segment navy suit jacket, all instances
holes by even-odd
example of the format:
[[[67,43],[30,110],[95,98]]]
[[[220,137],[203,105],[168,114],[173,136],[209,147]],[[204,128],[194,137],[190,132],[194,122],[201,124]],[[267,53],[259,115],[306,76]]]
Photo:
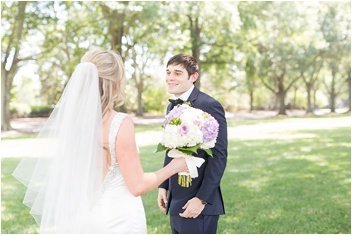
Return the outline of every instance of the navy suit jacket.
[[[167,211],[172,215],[177,215],[185,210],[181,208],[192,198],[197,197],[209,203],[205,207],[201,214],[204,215],[219,215],[225,213],[224,205],[220,187],[220,182],[226,166],[227,158],[227,125],[224,110],[220,103],[216,100],[208,95],[200,91],[195,87],[188,99],[191,103],[192,107],[200,109],[212,115],[219,122],[219,133],[215,147],[212,149],[213,157],[208,156],[205,151],[200,150],[194,156],[205,159],[205,161],[199,169],[198,167],[198,177],[192,179],[192,183],[189,188],[181,187],[178,183],[178,177],[177,173],[162,183],[159,187],[168,190],[168,200]],[[164,164],[165,167],[172,159],[166,154]],[[167,112],[169,112],[171,104],[168,107]]]

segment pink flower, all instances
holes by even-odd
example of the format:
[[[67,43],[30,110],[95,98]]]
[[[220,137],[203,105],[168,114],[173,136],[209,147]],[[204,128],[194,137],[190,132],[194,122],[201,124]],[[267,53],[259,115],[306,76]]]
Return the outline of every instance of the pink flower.
[[[187,126],[187,125],[182,124],[180,127],[180,131],[181,135],[184,135],[188,133],[189,129]]]

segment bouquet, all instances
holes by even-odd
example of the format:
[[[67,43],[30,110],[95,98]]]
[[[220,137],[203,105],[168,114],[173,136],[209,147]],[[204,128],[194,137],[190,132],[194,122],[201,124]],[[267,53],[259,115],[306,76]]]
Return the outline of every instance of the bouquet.
[[[177,106],[169,112],[163,124],[164,129],[161,142],[158,145],[157,152],[166,150],[170,150],[167,155],[173,158],[180,157],[184,157],[190,173],[184,172],[178,173],[178,184],[184,187],[190,187],[192,179],[198,177],[197,167],[199,168],[205,160],[191,155],[201,149],[212,157],[212,152],[211,150],[215,145],[219,129],[219,125],[215,118],[202,110],[191,107],[188,103],[185,103]]]

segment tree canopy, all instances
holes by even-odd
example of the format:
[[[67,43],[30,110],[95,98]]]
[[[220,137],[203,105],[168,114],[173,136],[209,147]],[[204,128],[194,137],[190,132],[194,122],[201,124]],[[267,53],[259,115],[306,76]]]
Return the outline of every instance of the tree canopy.
[[[333,113],[337,107],[346,106],[350,108],[350,94],[351,68],[350,45],[351,11],[349,2],[202,2],[126,2],[37,2],[1,1],[2,45],[2,129],[9,129],[10,109],[19,99],[18,93],[22,83],[29,84],[28,79],[39,79],[41,87],[36,98],[38,103],[45,105],[54,105],[58,100],[74,68],[84,53],[91,48],[98,47],[118,51],[124,59],[128,81],[124,109],[142,116],[145,112],[162,114],[168,98],[164,85],[165,62],[173,55],[183,53],[192,55],[200,61],[201,77],[197,85],[221,101],[227,111],[242,109],[275,109],[280,114],[285,114],[287,108],[303,108],[312,113],[315,107],[329,107]],[[27,66],[35,66],[35,74],[17,75]]]

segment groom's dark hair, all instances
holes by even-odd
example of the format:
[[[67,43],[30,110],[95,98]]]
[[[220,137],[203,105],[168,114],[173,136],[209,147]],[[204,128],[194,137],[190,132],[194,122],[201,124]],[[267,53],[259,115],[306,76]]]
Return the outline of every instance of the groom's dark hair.
[[[167,67],[170,65],[174,64],[175,65],[181,65],[185,68],[188,73],[189,77],[190,76],[196,72],[200,75],[199,67],[198,62],[194,57],[184,54],[178,54],[169,59],[169,60],[167,63]]]

